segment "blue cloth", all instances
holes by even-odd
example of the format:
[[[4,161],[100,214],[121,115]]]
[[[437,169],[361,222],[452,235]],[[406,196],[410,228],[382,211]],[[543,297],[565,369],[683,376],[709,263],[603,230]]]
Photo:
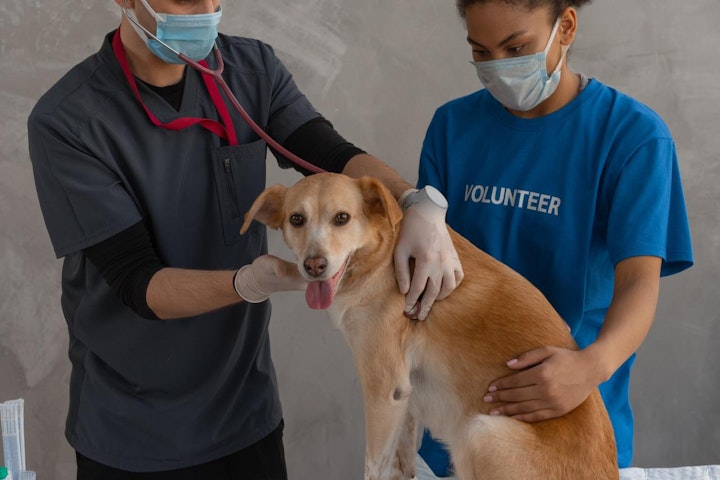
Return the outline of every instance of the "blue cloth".
[[[592,79],[573,101],[557,112],[535,119],[521,119],[509,113],[485,89],[450,102],[437,110],[426,134],[421,156],[418,185],[432,184],[445,194],[449,203],[447,219],[449,225],[480,248],[525,276],[539,288],[569,325],[581,349],[595,341],[613,294],[614,266],[623,259],[642,255],[662,257],[662,276],[679,272],[693,265],[693,258],[689,228],[674,142],[665,124],[653,111],[629,97]],[[628,397],[629,376],[634,357],[628,360],[600,389],[615,428],[620,467],[629,467],[632,457],[633,419]],[[447,474],[448,458],[438,461],[433,453],[442,448],[427,435],[420,451],[436,473]]]
[[[85,256],[82,250],[115,235],[144,218],[160,258],[169,267],[205,270],[235,270],[268,251],[265,228],[255,221],[245,235],[240,234],[243,216],[266,183],[266,146],[233,108],[229,107],[240,145],[231,146],[199,125],[175,132],[154,126],[132,92],[111,49],[111,33],[97,53],[76,66],[39,100],[28,121],[30,152],[40,204],[56,255],[64,258],[62,281],[62,305],[69,332],[69,355],[72,365],[66,436],[75,450],[96,461],[123,470],[144,472],[179,469],[215,460],[240,450],[265,437],[279,425],[282,415],[267,327],[270,316],[270,303],[249,304],[244,302],[203,315],[164,322],[145,320],[126,307]],[[281,144],[301,125],[319,116],[270,47],[256,40],[220,35],[217,41],[225,62],[223,77],[251,116]],[[141,82],[137,82],[144,103],[164,124],[182,116],[218,119],[218,114],[196,70],[187,69],[180,112]]]

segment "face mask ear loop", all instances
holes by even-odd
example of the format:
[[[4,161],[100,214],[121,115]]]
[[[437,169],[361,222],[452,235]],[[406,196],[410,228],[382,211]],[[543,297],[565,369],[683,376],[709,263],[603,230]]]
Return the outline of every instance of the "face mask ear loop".
[[[553,42],[556,34],[559,28],[561,18],[559,17],[556,21],[552,30],[551,35],[545,48],[543,53],[544,53],[546,57],[549,52]],[[561,45],[561,57],[556,67],[550,76],[556,73],[561,69],[564,59],[569,48],[569,45]]]
[[[157,13],[149,4],[146,0],[140,0],[140,1],[148,12],[154,17],[157,22],[162,22],[166,21],[166,17],[162,14]]]
[[[127,0],[124,0],[122,7],[123,13],[128,20],[143,31],[147,35],[172,52],[176,55],[180,56],[180,53],[170,46],[161,40],[154,34],[152,33],[146,28],[136,19],[135,15],[129,15],[127,10],[126,3]],[[147,4],[145,0],[139,0],[144,4],[148,10],[156,19],[158,18],[157,13],[153,11],[151,7]]]
[[[551,32],[551,34],[544,50],[544,54],[546,55],[548,54],[551,47],[552,43],[559,28],[560,22],[560,18],[558,18],[555,23]]]
[[[561,53],[562,51],[561,57],[556,68],[553,73],[553,74],[561,70],[562,65],[565,58],[570,47],[569,45],[561,45]]]

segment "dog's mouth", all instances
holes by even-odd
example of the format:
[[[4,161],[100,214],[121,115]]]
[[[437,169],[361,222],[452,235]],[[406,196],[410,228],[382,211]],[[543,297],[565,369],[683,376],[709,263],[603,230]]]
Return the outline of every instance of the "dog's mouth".
[[[329,308],[333,303],[338,284],[346,270],[350,258],[350,254],[345,260],[339,270],[329,280],[315,281],[309,282],[305,294],[306,302],[311,309],[321,310]]]

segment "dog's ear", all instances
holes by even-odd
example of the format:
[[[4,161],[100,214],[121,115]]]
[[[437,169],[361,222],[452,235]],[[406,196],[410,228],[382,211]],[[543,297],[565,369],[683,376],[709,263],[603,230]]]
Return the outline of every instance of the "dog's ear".
[[[283,215],[282,211],[287,187],[280,185],[270,186],[260,194],[254,202],[250,209],[245,215],[243,224],[240,230],[241,235],[245,233],[254,219],[274,229],[282,227]]]
[[[402,218],[402,212],[396,200],[387,187],[377,179],[373,177],[366,176],[358,179],[357,182],[363,194],[365,212],[368,217],[377,216],[386,216],[394,229],[400,222]]]

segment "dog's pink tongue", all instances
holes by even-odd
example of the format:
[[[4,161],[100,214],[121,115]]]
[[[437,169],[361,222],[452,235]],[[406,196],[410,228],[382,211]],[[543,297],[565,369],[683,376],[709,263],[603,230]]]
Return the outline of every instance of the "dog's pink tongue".
[[[333,302],[334,296],[334,290],[332,281],[315,281],[309,283],[306,289],[306,293],[305,295],[308,306],[313,309],[326,309],[330,307]]]

